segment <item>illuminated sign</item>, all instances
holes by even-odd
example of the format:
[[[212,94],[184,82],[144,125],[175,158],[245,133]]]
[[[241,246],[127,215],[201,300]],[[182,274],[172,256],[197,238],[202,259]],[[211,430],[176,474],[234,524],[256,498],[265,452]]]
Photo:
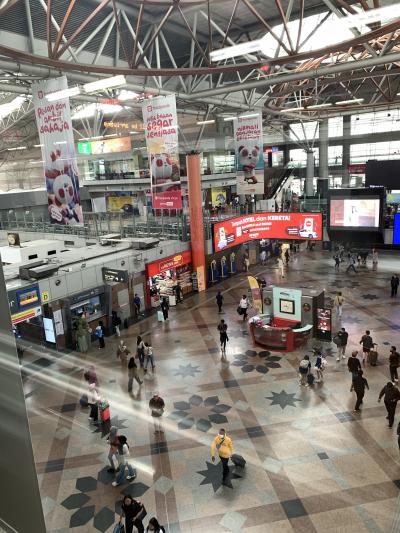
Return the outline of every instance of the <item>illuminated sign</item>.
[[[160,273],[186,265],[191,263],[191,251],[186,251],[179,254],[174,255],[159,261],[148,264],[146,267],[148,277],[151,277]]]
[[[38,287],[34,287],[29,289],[19,291],[16,293],[17,303],[19,309],[24,309],[28,307],[31,307],[35,305],[40,304],[40,295]]]
[[[318,339],[327,341],[331,341],[332,333],[332,324],[331,309],[323,308],[317,308],[317,335],[316,335]]]
[[[109,129],[113,129],[132,130],[136,131],[137,130],[144,130],[144,127],[143,122],[130,122],[110,121],[104,121],[103,124],[104,128]]]
[[[103,280],[106,282],[113,282],[128,283],[129,279],[128,272],[127,270],[121,270],[111,269],[103,266],[102,270]]]
[[[272,239],[295,240],[311,240],[315,241],[322,240],[322,213],[273,213],[269,212],[242,216],[215,223],[213,227],[214,250],[219,251],[234,246],[245,243],[251,240]]]

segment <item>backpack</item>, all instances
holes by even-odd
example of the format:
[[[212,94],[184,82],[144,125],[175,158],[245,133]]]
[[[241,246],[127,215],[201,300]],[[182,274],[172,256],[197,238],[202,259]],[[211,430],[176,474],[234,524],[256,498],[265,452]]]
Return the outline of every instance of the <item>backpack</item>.
[[[301,374],[305,374],[308,373],[309,366],[310,362],[309,361],[304,359],[304,360],[301,361],[299,367],[299,371]]]
[[[102,328],[97,329],[97,327],[95,333],[95,334],[97,338],[102,338],[103,336],[103,332]]]

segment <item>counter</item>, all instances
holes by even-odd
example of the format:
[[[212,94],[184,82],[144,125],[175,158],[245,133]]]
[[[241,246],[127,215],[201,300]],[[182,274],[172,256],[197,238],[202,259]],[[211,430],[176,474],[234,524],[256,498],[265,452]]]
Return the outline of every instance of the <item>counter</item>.
[[[260,315],[252,318],[249,321],[250,332],[254,343],[272,351],[292,352],[304,346],[310,337],[313,328],[312,324],[303,326],[294,321],[292,325],[275,323],[273,318],[268,315]]]

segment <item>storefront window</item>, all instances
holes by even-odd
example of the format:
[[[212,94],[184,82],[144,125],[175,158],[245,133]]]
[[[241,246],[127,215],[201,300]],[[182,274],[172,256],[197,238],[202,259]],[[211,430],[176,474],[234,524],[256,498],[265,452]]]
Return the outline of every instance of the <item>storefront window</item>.
[[[85,300],[74,305],[70,308],[71,312],[71,316],[73,320],[80,316],[82,314],[88,320],[94,320],[104,314],[103,309],[103,304],[101,296],[95,296]]]

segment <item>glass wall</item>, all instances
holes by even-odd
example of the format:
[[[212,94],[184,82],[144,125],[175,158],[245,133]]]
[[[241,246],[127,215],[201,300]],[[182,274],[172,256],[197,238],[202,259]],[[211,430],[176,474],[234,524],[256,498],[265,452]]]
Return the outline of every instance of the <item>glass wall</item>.
[[[319,125],[317,121],[309,121],[311,122],[296,123],[292,123],[289,130],[290,138],[295,141],[298,140],[303,140],[307,139],[309,140],[318,139],[319,133]]]
[[[329,118],[328,123],[328,132],[329,138],[334,137],[342,137],[343,135],[343,117],[339,116],[340,117],[335,117]]]
[[[302,149],[292,149],[289,153],[289,157],[291,165],[295,167],[306,167],[307,161],[307,153]],[[314,154],[315,166],[318,166],[319,162],[319,151],[318,147],[313,149]]]
[[[350,159],[351,163],[364,163],[369,159],[376,159],[380,160],[393,159],[400,159],[400,140],[394,141],[372,143],[354,144],[350,146]]]
[[[352,115],[351,120],[351,135],[360,135],[396,131],[400,131],[400,110],[391,110],[389,111],[383,111],[372,113],[368,113],[357,115]]]

